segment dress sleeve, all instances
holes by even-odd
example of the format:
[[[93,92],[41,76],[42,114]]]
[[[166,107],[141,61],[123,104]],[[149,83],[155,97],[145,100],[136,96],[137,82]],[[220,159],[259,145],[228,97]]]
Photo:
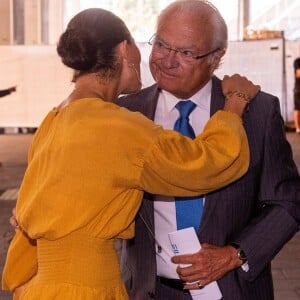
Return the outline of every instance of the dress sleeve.
[[[11,242],[8,250],[7,257],[2,276],[2,289],[11,291],[27,282],[36,274],[37,270],[37,251],[36,242],[27,237],[21,230],[17,230],[16,234]]]
[[[140,182],[143,184],[141,188],[151,193],[178,196],[192,196],[207,193],[220,188],[240,178],[247,170],[249,166],[249,157],[250,159],[248,140],[240,118],[235,114],[223,111],[219,111],[209,120],[202,134],[198,135],[195,140],[183,136],[173,131],[162,131],[156,143],[151,147],[146,155],[141,175]]]

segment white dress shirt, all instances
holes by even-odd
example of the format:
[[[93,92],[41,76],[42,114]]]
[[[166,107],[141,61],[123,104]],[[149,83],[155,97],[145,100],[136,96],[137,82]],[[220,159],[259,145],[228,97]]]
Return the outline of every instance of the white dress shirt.
[[[177,265],[173,264],[170,259],[174,255],[172,251],[168,237],[168,233],[177,230],[176,219],[176,214],[174,197],[168,197],[157,195],[154,202],[154,215],[155,227],[156,249],[157,275],[160,276],[170,278],[179,278],[176,272]],[[186,100],[191,100],[197,105],[190,115],[190,123],[193,128],[196,135],[202,132],[205,125],[210,117],[211,89],[212,83],[210,80],[204,87],[189,99],[179,99],[166,91],[162,91],[159,96],[154,122],[161,125],[166,129],[173,129],[175,123],[179,115],[179,113],[175,106],[179,101]]]

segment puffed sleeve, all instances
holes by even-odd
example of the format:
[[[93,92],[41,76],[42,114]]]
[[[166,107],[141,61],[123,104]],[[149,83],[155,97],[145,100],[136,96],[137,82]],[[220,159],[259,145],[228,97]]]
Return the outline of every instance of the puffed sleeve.
[[[36,242],[27,237],[21,230],[18,230],[10,244],[7,255],[7,257],[2,276],[2,289],[11,291],[27,282],[36,274],[37,270],[37,251]]]
[[[162,131],[158,139],[155,143],[149,150],[145,158],[140,180],[143,189],[154,194],[164,194],[181,196],[188,195],[195,195],[204,194],[220,188],[240,178],[248,170],[250,157],[248,142],[241,118],[235,114],[222,111],[219,111],[209,120],[202,134],[198,135],[195,140],[184,137],[177,133],[172,131]]]

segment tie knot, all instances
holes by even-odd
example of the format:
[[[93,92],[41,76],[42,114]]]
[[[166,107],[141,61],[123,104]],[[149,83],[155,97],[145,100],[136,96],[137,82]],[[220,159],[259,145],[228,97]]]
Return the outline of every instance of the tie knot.
[[[196,106],[196,104],[190,100],[185,100],[187,101],[179,101],[176,105],[175,107],[177,108],[180,114],[180,117],[187,118],[187,120],[190,114],[194,109]]]

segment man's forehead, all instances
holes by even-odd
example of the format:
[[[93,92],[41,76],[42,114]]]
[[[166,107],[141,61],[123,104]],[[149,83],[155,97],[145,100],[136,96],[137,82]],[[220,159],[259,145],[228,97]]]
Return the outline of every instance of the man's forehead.
[[[168,26],[168,24],[163,24],[157,28],[156,36],[161,39],[167,43],[176,44],[176,45],[181,44],[190,44],[196,46],[196,47],[205,43],[209,43],[213,35],[212,29],[207,24],[202,24],[202,26],[199,22],[195,22],[191,22],[183,24],[180,26]]]
[[[188,31],[201,32],[207,30],[209,26],[211,23],[211,19],[209,16],[196,14],[186,15],[179,14],[175,16],[177,17],[172,16],[168,17],[165,17],[160,20],[157,25],[157,32],[159,31],[166,30],[173,31],[171,30],[178,31]]]

